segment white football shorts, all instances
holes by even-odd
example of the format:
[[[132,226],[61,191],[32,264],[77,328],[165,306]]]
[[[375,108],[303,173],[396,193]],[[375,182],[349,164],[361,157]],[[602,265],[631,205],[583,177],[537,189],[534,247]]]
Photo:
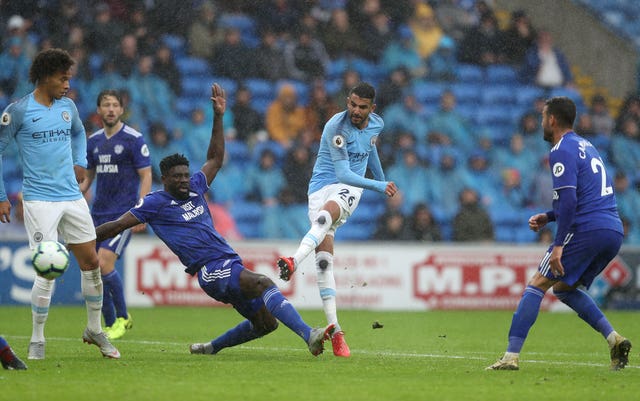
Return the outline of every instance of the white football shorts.
[[[328,201],[335,201],[339,206],[341,211],[339,219],[333,223],[327,234],[333,236],[337,228],[345,223],[355,210],[358,205],[363,192],[363,188],[356,187],[339,183],[326,186],[315,192],[309,195],[308,202],[308,217],[312,223],[318,213]]]
[[[59,235],[65,244],[82,244],[96,239],[96,232],[86,199],[82,198],[74,201],[23,201],[25,226],[29,237],[29,242],[32,249],[40,242],[44,240],[53,240],[58,241]]]

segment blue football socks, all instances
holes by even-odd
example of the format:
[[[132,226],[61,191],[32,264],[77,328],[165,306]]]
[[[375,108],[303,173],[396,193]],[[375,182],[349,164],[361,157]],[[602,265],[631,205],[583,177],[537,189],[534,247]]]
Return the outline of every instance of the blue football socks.
[[[114,324],[116,319],[116,315],[114,307],[114,303],[112,295],[112,286],[111,281],[109,278],[110,274],[102,276],[103,286],[103,294],[102,313],[104,320],[105,327],[110,327]]]
[[[252,323],[248,320],[245,320],[233,328],[211,341],[212,350],[208,350],[206,346],[207,352],[215,354],[224,348],[230,347],[247,342],[260,337],[262,335],[254,330]]]
[[[566,292],[555,292],[555,295],[564,303],[578,313],[578,316],[586,322],[597,331],[601,333],[605,339],[614,329],[591,297],[580,289]]]
[[[509,334],[507,352],[516,353],[520,352],[530,329],[536,321],[542,300],[544,296],[544,292],[538,288],[533,286],[527,286],[518,305],[513,317]]]
[[[276,285],[275,285],[265,290],[262,296],[264,302],[267,308],[276,318],[290,329],[301,337],[307,342],[309,338],[311,330],[311,327],[306,324],[296,310],[282,294]]]
[[[110,327],[115,321],[116,317],[128,318],[128,314],[126,304],[122,279],[117,270],[113,270],[113,271],[102,277],[104,288],[103,306],[102,310],[105,321],[105,326]]]

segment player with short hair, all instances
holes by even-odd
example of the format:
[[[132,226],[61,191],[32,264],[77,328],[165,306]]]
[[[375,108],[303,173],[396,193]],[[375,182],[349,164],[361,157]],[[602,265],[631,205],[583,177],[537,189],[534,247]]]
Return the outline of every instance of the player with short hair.
[[[134,207],[117,219],[98,226],[96,230],[98,242],[113,237],[127,229],[141,223],[148,223],[156,234],[179,258],[186,267],[185,272],[191,275],[197,275],[200,286],[209,296],[223,303],[231,304],[246,320],[210,342],[192,344],[189,351],[193,354],[215,354],[225,348],[237,345],[263,336],[275,330],[278,325],[276,318],[305,340],[311,353],[318,356],[323,350],[324,340],[328,338],[334,327],[330,324],[325,328],[313,329],[306,324],[270,278],[245,269],[238,255],[219,234],[214,227],[205,196],[211,183],[222,166],[225,152],[222,121],[226,106],[225,91],[217,84],[213,84],[211,90],[214,115],[210,141],[207,150],[206,161],[199,171],[190,176],[188,159],[179,153],[162,158],[160,165],[164,190],[151,192]]]
[[[109,341],[102,329],[100,311],[102,306],[103,288],[95,245],[96,234],[87,203],[83,197],[79,187],[86,177],[86,134],[74,102],[65,96],[70,87],[71,68],[75,62],[65,50],[54,48],[40,51],[30,67],[29,78],[36,90],[7,106],[0,118],[0,155],[12,137],[16,142],[23,167],[23,200],[25,225],[29,238],[30,247],[34,249],[39,242],[58,239],[59,233],[75,257],[81,270],[81,291],[87,307],[87,326],[82,336],[85,342],[97,345],[104,357],[119,358],[121,354]],[[28,359],[45,359],[45,342],[44,329],[48,314],[55,281],[36,276],[31,293],[32,318],[33,326],[28,355]],[[0,221],[8,223],[11,206],[6,194],[3,180],[0,180]]]
[[[149,150],[142,134],[124,123],[121,119],[124,109],[121,95],[118,91],[111,89],[101,91],[97,98],[97,113],[103,122],[103,128],[90,135],[87,142],[87,178],[80,188],[84,194],[89,189],[95,177],[96,181],[95,195],[91,211],[95,226],[117,218],[133,206],[151,190],[152,178]],[[122,279],[114,265],[130,241],[131,233],[144,230],[144,225],[138,225],[109,240],[97,243],[98,255],[104,288],[102,312],[105,325],[105,332],[110,339],[120,339],[132,325],[132,319],[127,310]]]
[[[317,282],[327,321],[336,327],[332,340],[334,356],[350,357],[350,350],[344,339],[344,333],[338,323],[336,301],[336,286],[333,270],[334,236],[336,229],[346,222],[356,208],[364,189],[370,189],[393,197],[398,189],[393,181],[386,182],[377,151],[376,142],[384,126],[382,118],[375,113],[375,90],[369,83],[360,83],[351,89],[347,98],[347,109],[331,117],[324,127],[317,157],[308,190],[310,229],[303,238],[293,257],[280,257],[277,262],[281,279],[288,281],[299,265],[314,250],[317,275]],[[372,172],[374,179],[364,178],[367,167]]]
[[[542,114],[542,126],[544,140],[553,144],[549,155],[553,184],[553,209],[547,212],[534,215],[529,219],[529,227],[537,233],[550,221],[557,221],[557,231],[553,244],[549,247],[536,272],[527,285],[513,317],[509,333],[507,350],[503,357],[486,370],[519,370],[519,355],[530,329],[536,320],[543,297],[550,288],[561,301],[578,313],[578,316],[603,335],[609,344],[612,371],[622,369],[627,365],[631,342],[617,333],[593,300],[580,286],[589,287],[594,279],[618,253],[623,239],[623,228],[618,214],[610,177],[597,150],[590,142],[576,134],[573,130],[577,107],[568,97],[554,97],[546,101]]]
[[[4,337],[0,336],[0,362],[3,368],[7,370],[26,370],[27,368],[26,364],[16,355]]]

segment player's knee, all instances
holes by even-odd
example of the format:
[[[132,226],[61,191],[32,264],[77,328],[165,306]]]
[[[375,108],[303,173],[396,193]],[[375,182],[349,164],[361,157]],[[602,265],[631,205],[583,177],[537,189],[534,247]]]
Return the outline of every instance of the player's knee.
[[[316,264],[319,270],[321,271],[325,271],[331,267],[332,265],[332,261],[333,255],[330,253],[325,251],[321,251],[316,254]]]
[[[259,274],[256,280],[256,287],[258,287],[259,292],[262,292],[271,287],[275,286],[275,283],[268,277],[264,275],[260,274]]]
[[[252,324],[257,334],[261,337],[270,333],[274,331],[278,328],[279,323],[275,317],[269,313],[261,314],[257,319],[255,317],[252,321]]]
[[[316,217],[315,221],[319,226],[324,227],[330,227],[332,223],[332,219],[330,214],[329,212],[325,210],[321,210]]]

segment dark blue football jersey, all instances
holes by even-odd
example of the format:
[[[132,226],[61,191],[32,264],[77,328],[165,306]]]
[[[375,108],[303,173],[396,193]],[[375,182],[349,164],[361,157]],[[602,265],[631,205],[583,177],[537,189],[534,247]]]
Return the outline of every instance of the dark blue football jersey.
[[[208,189],[205,175],[201,170],[191,177],[189,198],[185,200],[176,199],[164,190],[156,191],[147,194],[130,212],[143,223],[148,223],[156,234],[179,258],[182,264],[186,266],[185,272],[193,275],[206,264],[215,261],[239,258],[237,254],[220,234],[215,230],[207,202],[204,196]]]
[[[573,132],[564,135],[561,139],[550,151],[549,162],[551,169],[553,185],[553,211],[558,215],[561,190],[565,188],[574,188],[576,192],[577,203],[575,217],[569,231],[574,233],[590,231],[600,229],[609,229],[623,233],[622,224],[618,214],[611,178],[607,173],[605,166],[596,148],[587,140]]]

